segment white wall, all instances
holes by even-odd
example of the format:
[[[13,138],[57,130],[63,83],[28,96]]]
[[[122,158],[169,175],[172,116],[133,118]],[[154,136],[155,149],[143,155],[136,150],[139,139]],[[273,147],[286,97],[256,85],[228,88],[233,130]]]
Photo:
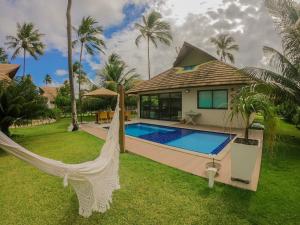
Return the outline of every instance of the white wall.
[[[144,94],[149,94],[169,92],[182,92],[182,119],[186,118],[185,114],[190,111],[198,112],[202,115],[198,119],[198,124],[203,125],[209,125],[221,127],[244,128],[244,122],[241,116],[233,119],[233,121],[230,120],[230,114],[231,100],[235,93],[239,90],[240,86],[218,86],[214,87],[206,87],[192,88],[188,88],[189,92],[187,94],[186,89],[167,90],[143,93]],[[228,109],[197,109],[197,92],[200,90],[216,90],[219,89],[228,89]],[[140,103],[138,103],[138,116],[140,112]]]

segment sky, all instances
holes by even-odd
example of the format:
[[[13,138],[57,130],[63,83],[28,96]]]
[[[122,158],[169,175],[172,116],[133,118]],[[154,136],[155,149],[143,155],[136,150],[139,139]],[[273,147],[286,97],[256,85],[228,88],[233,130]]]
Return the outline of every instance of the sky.
[[[228,33],[233,36],[240,46],[239,52],[235,54],[236,58],[235,66],[239,67],[250,66],[262,66],[264,60],[262,48],[265,45],[281,50],[280,40],[273,23],[264,5],[262,0],[150,0],[115,0],[111,1],[103,0],[73,0],[72,15],[72,22],[74,26],[78,26],[83,16],[93,16],[104,29],[103,38],[106,44],[105,54],[99,53],[92,57],[84,53],[83,60],[83,66],[90,79],[97,83],[99,82],[98,74],[110,54],[115,53],[120,55],[130,68],[136,68],[143,79],[147,79],[147,54],[145,41],[138,48],[134,41],[139,32],[134,29],[134,23],[141,22],[142,16],[153,10],[159,11],[165,20],[169,22],[172,28],[173,41],[171,46],[159,45],[157,49],[152,46],[150,51],[152,76],[170,68],[176,57],[176,48],[180,47],[185,41],[202,49],[215,56],[215,49],[208,39],[220,33]],[[49,73],[52,77],[54,86],[60,85],[64,80],[68,79],[67,64],[67,56],[66,21],[65,14],[67,1],[59,0],[44,1],[38,0],[0,0],[0,47],[5,47],[5,35],[15,35],[16,29],[16,23],[33,22],[44,35],[43,40],[47,47],[44,55],[37,60],[27,56],[26,61],[26,73],[32,75],[34,82],[42,87],[44,76]],[[18,57],[10,63],[23,64],[23,57]],[[74,49],[74,60],[79,60],[79,49]],[[23,74],[20,68],[18,75]],[[9,51],[9,56],[13,52]]]

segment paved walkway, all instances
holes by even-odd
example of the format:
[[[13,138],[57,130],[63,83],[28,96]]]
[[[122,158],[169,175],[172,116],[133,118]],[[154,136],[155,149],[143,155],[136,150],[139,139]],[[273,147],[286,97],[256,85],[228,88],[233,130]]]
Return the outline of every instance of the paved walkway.
[[[199,154],[187,151],[186,152],[164,145],[159,144],[128,136],[125,137],[125,146],[128,151],[135,154],[140,155],[160,163],[176,168],[201,177],[206,177],[205,168],[206,163],[211,161],[206,154]],[[249,190],[256,191],[258,183],[260,171],[262,151],[262,146],[260,146],[259,153],[250,185],[239,182],[231,181],[231,165],[230,144],[218,154],[217,159],[221,166],[219,173],[215,180],[222,183]],[[82,124],[81,129],[101,139],[106,139],[107,130],[100,125],[92,123]],[[188,126],[189,128],[205,130],[224,132],[224,129],[215,127],[199,126]],[[164,125],[170,125],[179,127],[186,127],[185,125],[175,124],[171,122],[156,121],[146,120],[147,123],[152,123]],[[263,135],[262,131],[250,131],[250,137],[255,138],[262,139]],[[242,131],[240,130],[232,130],[231,132],[241,135]],[[145,123],[145,120],[141,121]]]

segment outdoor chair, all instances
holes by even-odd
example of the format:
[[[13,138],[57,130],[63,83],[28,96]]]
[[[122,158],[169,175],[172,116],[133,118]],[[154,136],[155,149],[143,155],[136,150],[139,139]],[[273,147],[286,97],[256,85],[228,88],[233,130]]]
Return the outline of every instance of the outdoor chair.
[[[101,124],[102,121],[107,122],[109,121],[108,114],[108,112],[104,111],[100,112],[99,111],[98,119]]]
[[[114,111],[110,111],[109,113],[108,111],[108,117],[109,121],[111,121],[114,115]]]
[[[126,121],[130,121],[131,119],[131,111],[126,111],[125,114],[125,119]]]

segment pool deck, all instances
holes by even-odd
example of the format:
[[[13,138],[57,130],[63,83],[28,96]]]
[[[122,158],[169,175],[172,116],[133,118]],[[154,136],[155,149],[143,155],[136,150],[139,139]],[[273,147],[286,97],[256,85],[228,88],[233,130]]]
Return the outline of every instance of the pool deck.
[[[127,151],[150,159],[155,161],[178,169],[192,174],[206,178],[205,167],[206,163],[212,161],[208,156],[208,155],[186,151],[160,144],[128,136],[125,136],[125,147]],[[215,179],[215,181],[236,187],[253,191],[257,190],[261,164],[262,150],[262,144],[259,147],[259,153],[257,158],[255,167],[250,184],[235,181],[231,181],[231,151],[230,153],[231,144],[229,143],[216,157],[217,162],[221,164],[221,168],[218,175]],[[244,130],[238,129],[226,129],[218,127],[206,126],[195,126],[180,124],[177,122],[162,121],[141,119],[137,119],[128,123],[135,123],[139,122],[185,128],[189,128],[202,130],[237,134],[237,136],[242,136]],[[84,131],[102,139],[106,139],[107,129],[102,128],[108,124],[104,124],[86,123],[79,126]],[[263,137],[263,132],[258,130],[250,130],[250,138],[260,139],[262,143]]]

